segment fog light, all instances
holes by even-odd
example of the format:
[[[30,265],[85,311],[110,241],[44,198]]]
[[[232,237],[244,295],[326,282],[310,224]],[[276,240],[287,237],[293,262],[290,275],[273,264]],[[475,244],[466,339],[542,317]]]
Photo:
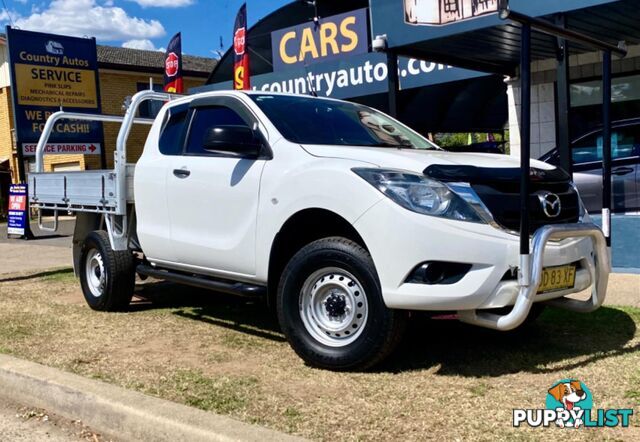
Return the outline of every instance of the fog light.
[[[407,283],[433,285],[451,285],[460,281],[469,271],[472,267],[472,264],[431,261],[419,265],[410,273],[405,282]]]

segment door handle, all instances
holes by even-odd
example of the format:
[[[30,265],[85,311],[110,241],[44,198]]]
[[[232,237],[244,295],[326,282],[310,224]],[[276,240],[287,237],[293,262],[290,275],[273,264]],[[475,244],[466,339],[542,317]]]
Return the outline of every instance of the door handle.
[[[183,169],[175,169],[174,168],[173,173],[177,178],[184,179],[190,176],[191,172],[189,170]]]
[[[620,167],[613,170],[611,171],[612,175],[621,176],[623,176],[631,173],[635,170],[633,168],[627,167]]]

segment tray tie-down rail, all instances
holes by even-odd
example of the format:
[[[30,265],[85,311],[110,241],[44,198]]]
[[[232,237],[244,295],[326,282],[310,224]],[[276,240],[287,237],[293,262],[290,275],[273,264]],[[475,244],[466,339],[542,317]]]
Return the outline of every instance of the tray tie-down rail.
[[[588,313],[597,310],[603,303],[606,296],[609,274],[611,270],[610,255],[604,235],[598,226],[590,223],[550,225],[542,227],[535,232],[532,239],[532,253],[521,257],[519,273],[519,292],[514,307],[508,314],[500,315],[479,310],[458,311],[458,317],[462,322],[493,329],[504,331],[513,330],[522,324],[527,318],[541,282],[544,265],[544,253],[548,242],[574,238],[587,237],[592,239],[594,247],[593,259],[587,259],[591,282],[591,297],[587,300],[580,300],[563,297],[543,302],[546,304],[581,313]]]

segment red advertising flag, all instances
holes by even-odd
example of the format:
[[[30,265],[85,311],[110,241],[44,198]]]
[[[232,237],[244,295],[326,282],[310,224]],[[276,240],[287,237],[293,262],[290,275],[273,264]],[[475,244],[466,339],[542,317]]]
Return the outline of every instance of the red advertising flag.
[[[234,28],[233,42],[234,56],[233,79],[233,85],[235,90],[250,90],[250,84],[249,55],[247,49],[247,43],[246,39],[247,31],[247,9],[245,2],[240,9],[237,15]]]
[[[184,89],[183,82],[182,64],[181,33],[177,33],[172,39],[169,44],[165,56],[164,92],[182,94]]]

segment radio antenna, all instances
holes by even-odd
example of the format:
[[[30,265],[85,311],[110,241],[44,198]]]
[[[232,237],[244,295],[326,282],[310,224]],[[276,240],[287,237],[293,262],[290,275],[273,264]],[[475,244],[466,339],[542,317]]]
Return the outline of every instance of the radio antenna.
[[[308,69],[307,61],[305,60],[303,65],[304,67],[305,72],[305,76],[309,89],[310,95],[317,98],[318,96],[317,91],[316,91],[310,78],[311,75]]]

